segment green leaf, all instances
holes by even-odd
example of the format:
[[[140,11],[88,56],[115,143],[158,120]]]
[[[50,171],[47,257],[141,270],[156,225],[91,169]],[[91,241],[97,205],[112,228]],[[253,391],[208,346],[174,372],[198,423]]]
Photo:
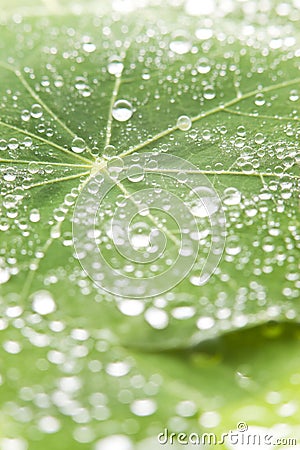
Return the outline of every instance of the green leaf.
[[[220,6],[214,14],[200,10],[196,3],[138,6],[129,1],[101,2],[27,2],[26,9],[16,0],[8,3],[0,18],[1,35],[0,52],[0,193],[0,287],[3,357],[3,437],[22,437],[30,442],[30,448],[80,448],[108,435],[129,434],[133,442],[152,438],[167,426],[196,432],[203,412],[215,412],[218,433],[234,428],[239,420],[267,427],[283,422],[294,425],[299,400],[292,395],[294,385],[298,383],[297,325],[257,328],[270,321],[299,322],[299,49],[299,36],[292,19],[299,13],[296,6],[273,5],[268,9],[245,2]],[[144,189],[164,188],[189,207],[188,183],[196,176],[218,193],[226,219],[226,245],[221,261],[207,283],[198,286],[199,265],[208,254],[212,239],[208,218],[196,217],[200,232],[198,261],[186,277],[158,296],[132,300],[105,291],[105,287],[121,280],[104,280],[103,290],[83,271],[73,246],[72,227],[76,202],[98,177],[107,177],[118,160],[109,158],[116,155],[126,162],[149,151],[159,161],[176,156],[197,167],[196,172],[171,170],[173,179],[168,180],[162,166],[152,169],[143,180],[115,181],[100,206],[99,241],[110,264],[111,218],[125,200],[125,213],[136,205],[126,201],[127,194],[136,195]],[[146,230],[159,226],[166,234],[166,255],[173,261],[178,253],[179,230],[175,221],[152,209],[150,215],[140,218]],[[178,418],[178,401],[195,401],[195,412],[192,418]],[[147,278],[152,269],[143,262],[134,266],[136,276]],[[271,363],[278,379],[275,383],[267,379]],[[154,408],[152,414],[141,419],[138,409]],[[271,342],[265,335],[271,328],[280,334]],[[249,340],[247,355],[239,343]],[[217,349],[211,352],[207,347],[210,338]],[[120,269],[132,270],[125,258]],[[169,269],[166,261],[157,268]],[[133,403],[144,398],[149,403]]]

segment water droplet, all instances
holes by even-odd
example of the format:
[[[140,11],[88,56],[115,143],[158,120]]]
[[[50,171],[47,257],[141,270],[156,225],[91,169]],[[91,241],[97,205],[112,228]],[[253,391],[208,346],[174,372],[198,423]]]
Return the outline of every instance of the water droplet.
[[[81,153],[85,150],[86,146],[85,142],[82,138],[78,137],[75,137],[72,142],[72,146],[71,147],[73,152],[79,154],[77,153]]]
[[[29,216],[29,220],[34,223],[36,223],[40,221],[40,213],[38,209],[34,209],[32,210],[31,211]]]
[[[128,101],[123,99],[115,102],[114,107],[113,105],[112,115],[115,120],[122,122],[129,120],[132,117],[133,113],[133,108],[132,104]]]
[[[265,138],[263,134],[259,132],[259,134],[258,132],[255,136],[255,142],[256,144],[260,144],[264,143],[265,139]]]
[[[199,186],[190,192],[189,196],[191,199],[188,205],[192,214],[196,217],[205,218],[203,217],[208,217],[215,213],[219,208],[219,202],[216,196],[214,191],[208,187],[204,186]]]
[[[145,318],[146,320],[153,328],[158,329],[163,329],[167,327],[169,321],[168,316],[166,312],[160,309],[156,308],[149,308],[145,313]]]
[[[191,417],[195,415],[197,411],[197,408],[194,402],[190,401],[182,401],[176,406],[176,410],[177,414],[183,417]]]
[[[291,90],[289,98],[289,100],[294,102],[298,100],[299,98],[299,94],[297,90]]]
[[[131,407],[131,411],[136,415],[142,417],[143,417],[151,415],[155,412],[157,408],[156,403],[154,400],[148,399],[143,399],[139,400],[135,400],[132,404]]]
[[[38,291],[33,295],[32,308],[34,311],[41,315],[46,315],[51,313],[55,311],[56,309],[56,305],[51,295],[48,291]]]
[[[265,100],[264,95],[263,93],[258,93],[255,95],[255,99],[254,101],[256,106],[263,106],[265,104]]]
[[[203,427],[208,428],[214,428],[218,426],[221,420],[220,414],[214,411],[205,411],[200,417],[199,422]]]
[[[111,449],[126,450],[133,450],[133,446],[131,441],[127,436],[123,435],[111,435],[111,436],[104,438],[97,442],[95,446],[95,450],[107,450]]]
[[[208,100],[214,99],[216,95],[215,91],[213,87],[214,86],[207,85],[209,86],[205,86],[203,94],[204,98]]]
[[[200,58],[197,65],[197,71],[201,74],[207,74],[211,69],[211,65],[210,67],[209,60],[206,58]]]
[[[122,73],[124,66],[124,65],[121,58],[117,56],[114,56],[110,58],[108,65],[108,71],[111,75],[120,76]]]
[[[23,145],[27,148],[31,147],[33,143],[32,138],[28,136],[26,137],[25,137],[23,141]]]
[[[226,241],[226,245],[225,250],[228,255],[233,256],[234,256],[240,253],[241,249],[239,237],[237,236],[232,235],[228,237]]]
[[[122,300],[118,306],[120,311],[125,315],[130,316],[137,316],[141,314],[144,310],[145,306],[143,302],[139,300]]]
[[[23,110],[21,114],[21,118],[22,120],[27,122],[28,121],[30,120],[31,115],[29,110],[25,109],[26,110]]]
[[[174,36],[174,40],[170,43],[170,50],[177,54],[182,55],[187,53],[191,50],[192,46],[192,45],[186,33],[180,33],[182,32],[178,33]]]
[[[28,165],[28,170],[30,174],[34,174],[38,173],[39,169],[39,167],[38,163],[34,162],[30,162]]]
[[[119,362],[110,363],[106,368],[106,372],[110,375],[116,377],[120,377],[124,376],[128,374],[130,370],[130,367],[128,363],[123,361],[119,361]]]
[[[43,432],[49,434],[56,433],[60,428],[60,423],[58,419],[52,416],[46,416],[42,418],[41,418],[38,423],[39,429]]]
[[[3,139],[1,139],[0,142],[0,150],[4,151],[5,150],[7,149],[7,141],[6,141]]]
[[[1,268],[0,266],[0,284],[3,284],[7,282],[10,278],[10,273],[8,269],[6,268]]]
[[[11,438],[13,439],[8,438],[5,438],[1,439],[1,449],[4,450],[27,450],[28,448],[27,442],[22,439],[16,438]]]
[[[9,138],[8,146],[10,150],[15,150],[19,147],[19,143],[17,139],[15,138],[11,138],[10,140]]]
[[[233,187],[228,187],[230,188],[225,189],[224,194],[224,201],[223,199],[224,204],[230,206],[239,204],[241,201],[241,193],[237,189]]]
[[[191,117],[185,116],[187,115],[183,115],[179,117],[177,121],[177,126],[180,130],[184,131],[188,131],[191,127],[192,126],[192,122],[190,118]]]
[[[207,330],[213,327],[215,322],[213,318],[209,317],[200,317],[197,322],[197,327],[201,330]]]
[[[207,28],[200,28],[198,29],[197,29],[195,34],[198,39],[201,40],[205,40],[210,39],[213,35],[213,31],[211,29]]]
[[[32,105],[30,113],[31,117],[35,118],[37,119],[42,117],[43,113],[43,111],[41,105],[37,104],[33,104],[35,105]]]
[[[105,145],[102,156],[107,159],[109,159],[117,155],[117,150],[115,146],[111,145],[107,145],[106,147]]]
[[[3,347],[6,352],[12,354],[16,354],[20,353],[20,352],[22,348],[19,342],[10,340],[9,341],[5,341],[3,344]]]
[[[85,42],[87,43],[84,43],[82,47],[85,52],[90,53],[94,52],[96,49],[96,45],[90,42]]]

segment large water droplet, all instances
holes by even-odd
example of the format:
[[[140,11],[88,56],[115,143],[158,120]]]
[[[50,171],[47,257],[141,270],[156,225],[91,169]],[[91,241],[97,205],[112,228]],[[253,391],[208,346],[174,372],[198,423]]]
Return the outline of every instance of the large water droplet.
[[[178,118],[177,123],[178,128],[183,131],[187,131],[191,128],[192,124],[191,118],[185,115],[183,115]]]
[[[34,294],[32,304],[32,309],[36,312],[41,315],[46,315],[51,313],[55,311],[56,307],[56,305],[51,295],[48,291],[39,291]]]
[[[32,118],[41,118],[43,114],[43,112],[42,108],[39,104],[35,104],[33,105],[32,105],[30,113]]]
[[[114,107],[113,105],[112,115],[115,120],[122,122],[129,120],[132,117],[133,113],[133,108],[132,104],[128,101],[123,99],[115,102]]]
[[[175,37],[174,35],[174,39],[170,44],[170,50],[177,54],[181,55],[184,54],[188,53],[191,49],[192,45],[185,33],[178,33]]]
[[[76,153],[81,153],[85,150],[86,146],[86,145],[83,139],[78,137],[75,137],[72,142],[72,146],[71,147],[73,152]]]
[[[198,61],[197,68],[197,69],[200,74],[204,74],[208,73],[211,69],[211,67],[207,58],[202,58]]]
[[[114,56],[110,58],[108,65],[108,71],[111,75],[120,76],[123,70],[124,66],[124,65],[120,57],[116,56]]]

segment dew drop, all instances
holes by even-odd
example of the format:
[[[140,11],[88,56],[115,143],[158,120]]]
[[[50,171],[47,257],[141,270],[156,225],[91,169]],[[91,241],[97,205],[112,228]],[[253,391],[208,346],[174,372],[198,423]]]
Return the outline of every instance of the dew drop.
[[[219,208],[219,202],[213,190],[208,187],[204,186],[199,186],[190,192],[189,196],[191,200],[187,202],[191,212],[194,216],[200,218],[209,217],[216,212]]]
[[[51,313],[55,311],[56,309],[56,305],[51,295],[48,291],[38,291],[33,295],[32,308],[34,311],[41,315],[46,315]]]
[[[200,58],[197,65],[197,71],[201,74],[206,74],[211,71],[211,67],[207,58]]]
[[[180,130],[184,131],[188,131],[191,127],[192,126],[192,122],[190,118],[191,117],[185,116],[187,115],[183,115],[179,117],[177,121],[177,126]]]
[[[96,45],[90,42],[85,42],[87,43],[84,43],[82,47],[85,52],[90,53],[94,52],[96,49]]]
[[[1,440],[1,450],[26,450],[28,449],[27,442],[22,439],[16,438],[11,438],[13,439],[8,438],[4,438],[2,439]]]
[[[205,99],[210,100],[214,99],[216,95],[216,93],[213,87],[209,85],[207,86],[205,86],[203,95]]]
[[[232,187],[225,189],[224,194],[224,201],[223,199],[224,204],[230,206],[239,204],[241,201],[241,193],[236,188]]]
[[[290,101],[294,102],[298,100],[299,98],[299,94],[297,90],[291,90],[289,98]]]
[[[6,268],[1,268],[0,266],[0,284],[3,284],[7,282],[10,278],[10,274],[8,269]]]
[[[215,322],[213,318],[209,317],[200,317],[197,322],[197,327],[201,330],[207,330],[213,327]]]
[[[85,142],[82,138],[76,137],[75,137],[72,142],[72,146],[71,147],[73,152],[78,154],[83,152],[85,150],[86,146]]]
[[[56,433],[60,428],[60,423],[58,419],[52,416],[46,416],[42,418],[39,421],[38,425],[40,430],[45,433],[49,434]]]
[[[106,159],[109,159],[117,155],[117,150],[115,146],[111,145],[107,145],[106,147],[105,145],[102,156]]]
[[[26,122],[30,120],[31,115],[29,110],[26,109],[22,111],[21,115],[21,119]]]
[[[265,104],[265,100],[264,95],[263,93],[257,93],[255,96],[255,97],[254,101],[256,106],[263,106]]]
[[[240,243],[238,236],[237,236],[232,235],[228,237],[226,241],[226,245],[225,250],[228,255],[233,256],[234,256],[240,253],[241,252],[241,248]]]
[[[133,446],[131,441],[127,436],[123,435],[111,435],[111,436],[104,438],[97,442],[95,446],[95,450],[108,450],[112,449],[125,450],[133,450]]]
[[[108,72],[112,75],[116,75],[114,76],[119,77],[122,73],[124,66],[124,65],[120,57],[116,56],[114,56],[110,58],[108,65]]]
[[[195,34],[198,39],[201,40],[205,40],[210,39],[213,35],[213,31],[211,29],[207,28],[200,28],[198,29],[197,29]]]
[[[23,145],[27,148],[31,147],[33,143],[32,138],[28,136],[26,137],[25,137],[23,141]]]
[[[218,426],[221,420],[221,418],[219,414],[217,412],[213,411],[207,411],[202,414],[199,420],[200,423],[203,427],[208,428],[214,428]]]
[[[142,417],[150,416],[151,415],[156,411],[157,407],[155,401],[150,399],[142,399],[140,400],[136,400],[132,403],[131,407],[131,411],[136,415]]]
[[[0,150],[4,151],[5,150],[7,149],[7,142],[3,139],[1,139],[0,142]]]
[[[122,122],[129,120],[132,117],[133,113],[133,107],[131,103],[126,100],[122,99],[115,102],[114,107],[113,105],[112,115],[115,120]]]
[[[260,144],[264,143],[265,139],[264,135],[261,133],[257,133],[255,136],[255,142],[256,144]]]
[[[188,53],[191,49],[192,45],[187,36],[185,33],[178,33],[175,37],[174,35],[174,39],[170,44],[170,50],[175,53],[181,55]]]
[[[33,104],[30,111],[31,118],[32,117],[37,119],[42,117],[43,113],[43,111],[41,105],[37,104]]]
[[[145,318],[146,320],[153,328],[158,329],[163,329],[167,327],[169,321],[168,316],[166,312],[160,309],[152,307],[147,310],[145,314]]]
[[[36,223],[40,221],[40,213],[38,209],[34,209],[30,211],[29,219],[32,223]]]
[[[11,138],[8,143],[8,145],[9,149],[14,150],[15,150],[19,147],[19,143],[17,139],[15,138]]]

